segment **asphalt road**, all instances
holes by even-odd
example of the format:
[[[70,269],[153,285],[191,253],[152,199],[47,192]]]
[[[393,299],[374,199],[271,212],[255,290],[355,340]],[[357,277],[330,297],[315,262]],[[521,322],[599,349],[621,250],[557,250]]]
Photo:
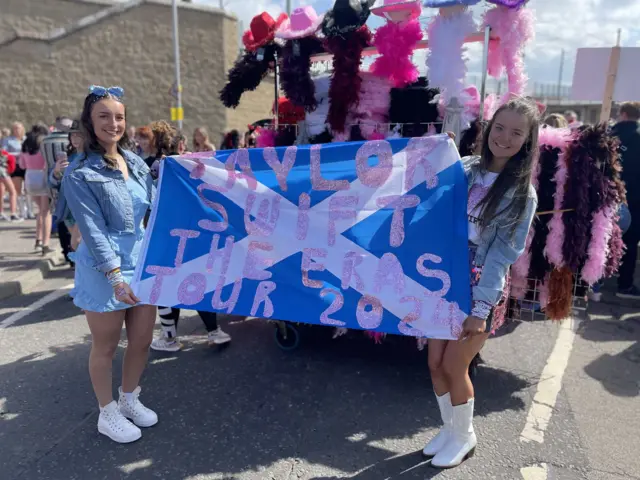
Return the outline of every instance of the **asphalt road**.
[[[188,348],[177,354],[153,354],[143,381],[143,400],[160,414],[160,424],[143,432],[143,439],[129,446],[116,445],[96,432],[97,410],[86,367],[91,338],[82,315],[59,291],[71,282],[67,273],[43,282],[33,294],[0,302],[0,479],[11,479],[247,479],[444,479],[607,480],[640,479],[640,310],[603,303],[592,309],[589,320],[559,325],[544,321],[513,324],[499,337],[490,340],[483,353],[485,360],[476,380],[476,427],[480,441],[476,456],[457,469],[441,472],[430,467],[419,455],[425,441],[437,431],[439,422],[426,364],[426,352],[419,352],[410,340],[393,337],[378,346],[360,335],[332,340],[330,330],[320,328],[303,329],[303,343],[296,352],[282,353],[273,340],[273,326],[261,320],[226,319],[221,322],[234,339],[228,349],[209,349],[203,336],[204,330],[197,316],[185,319],[179,329]],[[118,380],[121,348],[113,371]],[[35,303],[35,310],[19,312]]]

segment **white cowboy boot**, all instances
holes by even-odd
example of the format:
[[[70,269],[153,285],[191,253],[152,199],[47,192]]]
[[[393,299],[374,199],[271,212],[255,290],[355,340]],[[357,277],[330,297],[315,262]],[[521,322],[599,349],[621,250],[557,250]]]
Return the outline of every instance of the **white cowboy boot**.
[[[450,398],[450,394],[447,393],[441,396],[435,395],[437,400],[441,416],[443,422],[443,426],[433,439],[431,439],[423,449],[423,455],[426,457],[433,457],[442,449],[450,437],[452,429],[452,423],[453,409]]]
[[[473,427],[473,419],[474,399],[472,398],[465,404],[452,407],[453,412],[452,433],[448,441],[445,445],[435,456],[431,461],[431,465],[438,468],[451,468],[459,465],[465,460],[473,456],[477,443],[477,439]]]

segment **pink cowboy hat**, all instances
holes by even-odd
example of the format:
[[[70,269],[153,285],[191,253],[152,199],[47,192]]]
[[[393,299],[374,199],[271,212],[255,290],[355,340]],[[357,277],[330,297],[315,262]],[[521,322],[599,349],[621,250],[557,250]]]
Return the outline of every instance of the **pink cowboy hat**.
[[[420,0],[384,0],[382,6],[376,7],[371,9],[371,12],[376,15],[386,18],[388,13],[405,11],[409,14],[409,19],[413,20],[417,18],[421,15],[421,7]]]
[[[319,29],[324,16],[318,16],[314,8],[310,6],[297,8],[291,13],[291,17],[283,22],[276,33],[276,37],[287,40],[304,38],[313,35]]]

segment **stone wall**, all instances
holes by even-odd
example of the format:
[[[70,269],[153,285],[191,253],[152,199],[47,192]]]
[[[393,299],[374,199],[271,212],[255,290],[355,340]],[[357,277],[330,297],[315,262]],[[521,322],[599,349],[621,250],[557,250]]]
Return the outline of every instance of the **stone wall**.
[[[137,126],[159,119],[169,119],[172,100],[170,92],[174,79],[174,71],[170,0],[149,0],[124,12],[108,17],[95,24],[52,41],[24,38],[2,43],[10,34],[6,17],[18,33],[64,27],[111,5],[107,0],[2,0],[3,20],[0,27],[0,125],[6,125],[17,119],[28,125],[40,121],[51,123],[58,114],[78,115],[89,84],[120,85],[125,89],[128,123]],[[227,70],[238,56],[238,35],[236,19],[214,8],[190,4],[181,6],[179,16],[185,133],[189,136],[196,126],[206,126],[217,145],[223,132],[232,128],[246,129],[248,123],[267,117],[273,102],[273,82],[267,79],[256,92],[246,95],[237,111],[226,110],[218,99],[218,92],[224,84]]]

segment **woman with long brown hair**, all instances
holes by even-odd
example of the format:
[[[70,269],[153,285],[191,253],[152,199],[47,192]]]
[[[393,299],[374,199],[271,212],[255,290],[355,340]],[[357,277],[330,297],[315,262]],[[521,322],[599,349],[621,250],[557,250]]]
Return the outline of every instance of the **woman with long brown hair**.
[[[84,143],[83,153],[67,167],[63,181],[63,193],[82,235],[82,242],[71,258],[76,262],[75,285],[72,295],[76,305],[84,311],[93,338],[88,369],[100,409],[98,431],[119,443],[128,443],[141,438],[140,427],[150,427],[158,422],[157,414],[141,404],[139,382],[146,365],[156,314],[156,306],[142,305],[129,286],[141,248],[144,234],[143,220],[152,203],[155,189],[149,169],[142,159],[132,152],[121,148],[126,126],[125,108],[122,100],[123,90],[119,87],[108,88],[93,86],[85,100],[81,120]],[[118,402],[114,401],[112,393],[112,361],[119,342],[123,323],[126,327],[127,341]]]
[[[193,152],[214,152],[216,151],[215,147],[210,140],[208,132],[205,127],[199,127],[194,130],[193,139]]]

